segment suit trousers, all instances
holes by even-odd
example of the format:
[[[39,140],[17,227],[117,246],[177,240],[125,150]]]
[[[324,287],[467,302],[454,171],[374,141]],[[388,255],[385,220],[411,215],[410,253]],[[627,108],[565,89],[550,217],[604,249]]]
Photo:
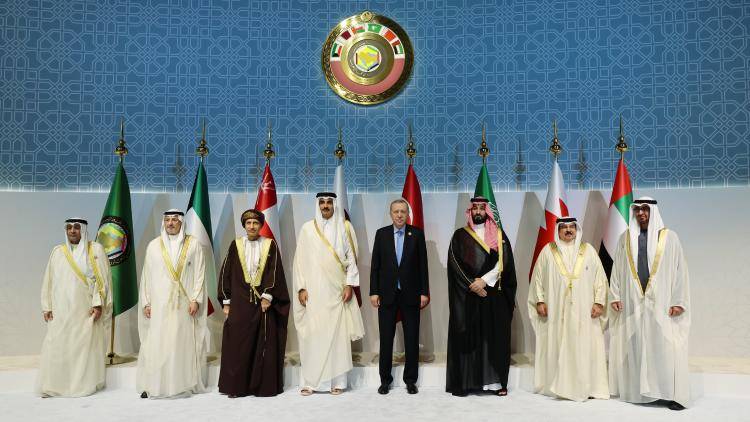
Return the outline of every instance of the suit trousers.
[[[419,306],[409,305],[404,305],[404,299],[400,290],[396,290],[394,303],[387,305],[381,304],[378,310],[378,320],[380,336],[379,369],[381,384],[390,385],[393,380],[391,372],[392,366],[393,345],[397,321],[397,315],[400,311],[403,327],[405,354],[405,367],[402,380],[407,384],[416,384],[418,375],[419,339],[420,311]]]

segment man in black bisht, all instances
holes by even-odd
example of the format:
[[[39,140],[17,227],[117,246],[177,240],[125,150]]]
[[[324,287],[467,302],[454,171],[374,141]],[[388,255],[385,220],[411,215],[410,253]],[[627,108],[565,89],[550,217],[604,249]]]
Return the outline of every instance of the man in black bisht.
[[[500,396],[507,396],[507,385],[510,362],[510,334],[516,289],[516,276],[510,241],[498,226],[487,199],[480,197],[471,198],[471,206],[466,210],[467,225],[455,231],[451,241],[448,256],[449,306],[450,311],[447,356],[446,391],[458,396],[464,396],[470,392],[491,392]]]

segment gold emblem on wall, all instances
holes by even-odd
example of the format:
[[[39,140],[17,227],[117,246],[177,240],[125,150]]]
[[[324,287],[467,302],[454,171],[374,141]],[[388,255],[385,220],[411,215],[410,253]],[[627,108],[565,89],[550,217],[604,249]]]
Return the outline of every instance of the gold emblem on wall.
[[[323,72],[329,85],[337,95],[353,103],[364,105],[372,105],[384,102],[396,95],[405,85],[411,73],[414,57],[411,43],[406,33],[397,23],[386,17],[375,14],[368,10],[345,19],[332,29],[323,46],[321,58]]]

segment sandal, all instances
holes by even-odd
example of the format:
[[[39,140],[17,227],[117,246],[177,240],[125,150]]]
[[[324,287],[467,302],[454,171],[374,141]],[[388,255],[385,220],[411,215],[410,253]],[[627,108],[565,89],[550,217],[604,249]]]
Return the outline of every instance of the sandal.
[[[343,393],[343,389],[339,388],[332,388],[330,391],[331,394],[334,395],[339,395]]]
[[[502,389],[498,390],[497,395],[503,397],[508,395],[508,390],[505,388],[500,388]]]
[[[313,394],[313,392],[312,388],[308,387],[305,387],[301,389],[300,394],[303,396],[309,396]]]

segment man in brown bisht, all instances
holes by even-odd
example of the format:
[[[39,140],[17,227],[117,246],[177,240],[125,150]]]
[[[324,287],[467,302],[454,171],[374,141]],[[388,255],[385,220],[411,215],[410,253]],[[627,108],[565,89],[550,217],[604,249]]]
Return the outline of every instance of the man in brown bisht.
[[[218,297],[222,302],[226,319],[224,324],[220,373],[218,386],[220,392],[232,398],[250,395],[261,396],[274,396],[283,392],[283,372],[289,310],[290,304],[281,258],[278,246],[274,240],[259,235],[265,219],[264,214],[252,208],[242,214],[241,222],[248,235],[237,238],[230,246],[218,277]]]

